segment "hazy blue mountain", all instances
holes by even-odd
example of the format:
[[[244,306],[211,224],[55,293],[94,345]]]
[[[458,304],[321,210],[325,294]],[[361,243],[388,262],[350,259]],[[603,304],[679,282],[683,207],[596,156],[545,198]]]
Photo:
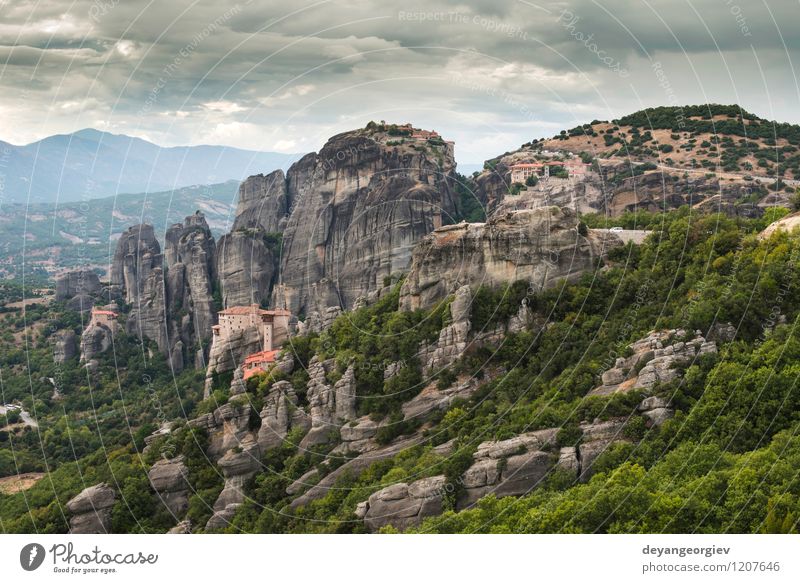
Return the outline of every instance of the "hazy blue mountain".
[[[244,150],[221,146],[162,147],[142,139],[90,129],[85,129],[72,134],[52,136],[21,147],[0,141],[0,177],[3,185],[2,202],[65,202],[104,197],[117,193],[166,191],[192,185],[218,183],[230,180],[241,180],[250,175],[267,172],[289,165],[294,155]]]
[[[107,267],[118,236],[130,226],[141,223],[152,224],[162,245],[165,231],[172,223],[183,222],[185,217],[199,210],[204,214],[213,234],[217,237],[230,230],[236,205],[239,182],[232,180],[223,183],[191,186],[160,192],[125,194],[78,202],[52,203],[8,203],[0,206],[0,277],[18,277],[24,263],[28,274],[50,272],[66,267],[89,266],[103,268]]]

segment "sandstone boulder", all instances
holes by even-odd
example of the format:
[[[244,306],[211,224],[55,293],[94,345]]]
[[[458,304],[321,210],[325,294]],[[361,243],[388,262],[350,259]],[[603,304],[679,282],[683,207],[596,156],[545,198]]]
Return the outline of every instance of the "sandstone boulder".
[[[87,488],[66,503],[66,507],[72,515],[70,519],[70,534],[103,534],[111,532],[111,510],[115,500],[115,491],[106,484],[101,483]]]

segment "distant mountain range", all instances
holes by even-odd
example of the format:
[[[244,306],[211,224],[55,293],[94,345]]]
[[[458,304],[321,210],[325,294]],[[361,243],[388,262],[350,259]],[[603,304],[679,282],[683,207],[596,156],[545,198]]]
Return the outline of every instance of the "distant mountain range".
[[[18,146],[0,141],[0,178],[2,182],[2,203],[17,202],[67,202],[104,197],[118,193],[168,191],[192,185],[221,183],[230,180],[241,180],[252,174],[263,173],[288,166],[297,155],[245,150],[230,147],[205,145],[174,147],[162,147],[142,139],[90,129],[85,129],[71,134],[51,136],[28,145]]]
[[[95,199],[88,202],[5,204],[0,207],[0,277],[19,277],[23,258],[28,273],[51,271],[66,267],[85,266],[107,268],[116,240],[123,231],[132,225],[146,223],[154,225],[157,237],[163,242],[163,235],[171,224],[183,221],[185,217],[199,210],[204,214],[213,234],[217,237],[230,230],[236,205],[239,181],[231,180],[223,183],[185,187],[169,191],[120,195]]]

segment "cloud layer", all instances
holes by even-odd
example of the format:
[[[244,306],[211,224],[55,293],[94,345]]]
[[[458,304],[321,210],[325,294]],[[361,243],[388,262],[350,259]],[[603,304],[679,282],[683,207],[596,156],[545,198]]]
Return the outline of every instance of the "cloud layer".
[[[403,2],[350,0],[282,2],[258,0],[233,2],[195,1],[44,0],[0,3],[0,109],[5,123],[2,138],[15,144],[89,127],[144,137],[166,145],[209,143],[288,152],[317,150],[329,135],[379,119],[414,122],[456,140],[458,161],[475,163],[531,140],[597,118],[612,118],[645,106],[674,103],[735,102],[765,117],[798,123],[799,86],[793,65],[800,61],[799,5],[795,2],[609,0],[566,2],[436,0]]]

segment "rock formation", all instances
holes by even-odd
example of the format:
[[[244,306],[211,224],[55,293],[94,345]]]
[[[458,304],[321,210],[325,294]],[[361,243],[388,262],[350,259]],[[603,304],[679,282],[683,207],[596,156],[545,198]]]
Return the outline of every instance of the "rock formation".
[[[62,364],[74,358],[78,353],[77,335],[71,330],[57,330],[51,337],[53,345],[53,359],[55,363]]]
[[[335,364],[335,359],[320,361],[315,356],[309,363],[309,378],[307,394],[311,419],[311,428],[301,442],[300,447],[304,449],[313,446],[331,442],[339,436],[339,429],[343,423],[353,420],[356,415],[355,403],[356,399],[354,372],[352,366],[348,367],[345,373],[332,387],[325,376],[332,371]]]
[[[172,459],[162,459],[155,463],[148,473],[149,480],[160,499],[172,516],[177,519],[183,516],[188,508],[189,485],[188,481],[188,469],[185,464],[182,455]]]
[[[142,224],[131,227],[123,233],[118,241],[111,268],[111,290],[132,307],[127,320],[127,332],[141,337],[146,337],[156,342],[160,350],[165,356],[169,357],[171,348],[168,342],[166,320],[166,307],[164,293],[163,257],[152,226],[147,224]]]
[[[454,208],[449,180],[454,168],[452,147],[445,143],[416,143],[414,139],[398,140],[378,130],[357,130],[332,137],[318,154],[309,154],[293,165],[287,173],[287,190],[292,208],[284,233],[280,278],[281,286],[276,289],[274,305],[288,308],[295,314],[323,313],[330,306],[352,307],[357,298],[382,287],[384,279],[407,269],[415,243],[440,223],[442,214],[451,214]]]
[[[227,337],[214,341],[209,352],[205,391],[205,397],[209,396],[213,383],[213,374],[235,370],[242,362],[246,356],[262,350],[263,340],[258,328],[254,326],[248,326],[242,329],[234,331]]]
[[[115,491],[106,484],[101,483],[85,489],[66,503],[67,509],[72,515],[70,519],[70,534],[105,534],[111,532],[111,510],[115,500]]]
[[[89,269],[77,269],[60,274],[56,279],[56,284],[55,301],[67,301],[68,308],[77,311],[88,311],[93,305],[95,300],[102,288],[98,275],[93,271]]]
[[[260,415],[262,420],[257,439],[262,451],[280,446],[290,429],[299,427],[306,431],[311,427],[310,417],[298,406],[298,400],[293,387],[288,381],[278,381],[273,384],[265,398],[264,407]]]
[[[167,268],[166,288],[169,330],[169,353],[174,371],[180,372],[187,360],[200,369],[205,365],[205,348],[211,339],[211,328],[216,321],[216,309],[213,299],[214,282],[216,278],[216,245],[202,212],[185,218],[185,223],[172,225],[167,231],[165,238],[165,260]]]
[[[561,279],[571,279],[597,267],[598,260],[612,247],[621,243],[613,233],[590,230],[585,237],[578,232],[578,219],[572,211],[555,207],[545,207],[540,209],[516,211],[493,217],[486,223],[474,224],[464,223],[440,228],[421,241],[414,249],[411,268],[401,290],[401,308],[407,310],[430,307],[465,284],[475,288],[482,285],[497,286],[518,280],[527,280],[537,290],[551,286]]]
[[[716,342],[708,341],[697,331],[694,337],[689,337],[686,330],[665,330],[653,331],[629,346],[630,356],[617,358],[614,365],[601,375],[602,385],[594,389],[590,394],[595,395],[605,395],[637,389],[648,390],[657,383],[667,383],[678,378],[680,374],[677,366],[693,362],[700,355],[717,352]]]
[[[285,175],[281,169],[268,174],[248,177],[240,186],[235,220],[230,233],[222,237],[219,242],[217,263],[223,307],[242,305],[259,304],[269,300],[278,259],[276,246],[288,220],[289,200]]]
[[[228,450],[218,462],[225,478],[225,485],[214,505],[214,513],[206,525],[206,531],[217,530],[226,526],[245,499],[244,486],[248,479],[253,476],[260,466],[260,452],[257,442],[248,434],[237,447]]]
[[[271,286],[276,269],[276,258],[268,243],[265,232],[256,229],[232,231],[219,239],[217,260],[222,302],[224,307],[254,304],[261,304],[270,298]]]
[[[420,359],[423,365],[423,374],[428,375],[434,375],[453,364],[463,353],[467,346],[467,341],[471,326],[470,319],[470,314],[472,295],[469,286],[462,286],[456,292],[450,305],[451,323],[442,328],[437,342],[431,346],[423,347],[420,352]]]
[[[473,463],[460,478],[458,484],[447,484],[444,476],[436,476],[409,483],[399,483],[388,486],[371,495],[368,500],[358,505],[355,516],[362,519],[369,530],[375,531],[389,524],[401,530],[420,524],[425,518],[442,513],[446,496],[455,492],[458,485],[460,493],[456,501],[456,510],[472,507],[479,499],[490,494],[500,497],[525,495],[540,485],[551,472],[558,470],[565,472],[576,480],[586,480],[592,475],[592,464],[613,443],[626,440],[622,433],[624,422],[619,420],[582,425],[583,437],[579,446],[556,447],[557,428],[545,429],[527,433],[509,439],[481,443],[473,455]]]
[[[393,484],[371,495],[366,503],[356,511],[371,531],[375,531],[385,525],[389,524],[401,530],[420,524],[424,518],[440,514],[443,510],[446,480],[443,475],[418,480],[410,484],[404,483]]]
[[[81,335],[80,345],[81,361],[91,362],[95,356],[108,350],[113,343],[113,333],[111,329],[104,325],[97,324],[88,326]]]

